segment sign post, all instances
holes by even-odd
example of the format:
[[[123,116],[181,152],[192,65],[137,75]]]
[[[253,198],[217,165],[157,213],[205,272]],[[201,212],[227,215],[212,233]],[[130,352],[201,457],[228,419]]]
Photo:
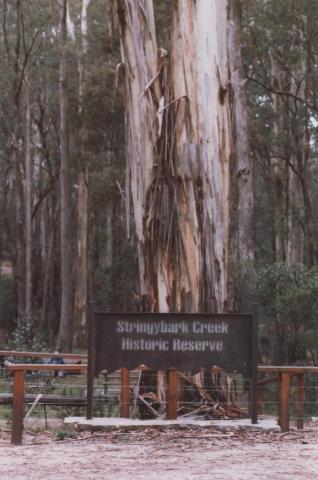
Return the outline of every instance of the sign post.
[[[93,418],[93,400],[94,378],[95,352],[95,301],[89,302],[88,317],[87,327],[88,329],[88,356],[87,379],[87,413],[86,418],[89,420]]]
[[[257,326],[257,306],[254,304],[252,307],[253,316],[252,314],[252,323],[251,327],[252,329],[251,336],[252,334],[251,369],[251,418],[252,424],[257,424],[257,386],[258,376],[257,365],[258,349]]]
[[[130,373],[128,369],[126,368],[122,368],[121,371],[121,396],[120,400],[121,402],[120,409],[121,415],[119,415],[123,418],[129,418],[130,416],[130,410],[129,406],[130,398]]]

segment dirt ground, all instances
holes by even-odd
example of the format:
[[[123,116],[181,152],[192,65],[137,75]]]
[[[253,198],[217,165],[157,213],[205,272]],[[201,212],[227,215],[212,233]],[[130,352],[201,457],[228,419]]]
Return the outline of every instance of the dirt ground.
[[[91,433],[77,433],[75,437],[60,439],[64,434],[53,434],[48,432],[24,434],[24,445],[19,447],[10,445],[10,432],[0,428],[0,480],[92,480],[125,479],[166,480],[198,480],[202,479],[225,480],[266,480],[318,480],[318,424],[306,425],[305,431],[294,430],[286,434],[274,432],[235,428],[214,428],[150,429],[139,431],[127,431],[121,430]]]

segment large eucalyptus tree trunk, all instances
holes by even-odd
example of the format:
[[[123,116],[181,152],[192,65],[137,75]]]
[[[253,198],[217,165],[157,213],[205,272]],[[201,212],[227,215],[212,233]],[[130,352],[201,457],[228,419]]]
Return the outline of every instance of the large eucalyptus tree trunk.
[[[230,159],[232,148],[231,115],[231,102],[227,39],[227,2],[196,0],[174,2],[172,44],[172,82],[175,119],[175,130],[172,138],[174,145],[172,155],[171,176],[175,179],[174,192],[176,232],[178,240],[176,251],[178,264],[174,267],[170,262],[166,264],[166,276],[168,289],[176,288],[176,306],[178,310],[199,311],[205,310],[223,312],[227,310],[228,302],[228,260],[230,209]],[[171,259],[175,255],[172,248]]]
[[[128,135],[127,151],[130,168],[132,195],[137,236],[143,308],[160,311],[226,311],[228,304],[228,256],[230,209],[230,159],[232,148],[230,84],[227,44],[227,2],[204,0],[174,1],[173,6],[171,77],[171,91],[168,91],[163,50],[157,50],[152,7],[152,2],[139,0],[118,0],[123,58],[126,68],[126,104]]]

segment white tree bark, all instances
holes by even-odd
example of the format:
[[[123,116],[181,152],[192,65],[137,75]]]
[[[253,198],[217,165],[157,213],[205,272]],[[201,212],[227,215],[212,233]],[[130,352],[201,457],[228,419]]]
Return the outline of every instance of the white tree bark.
[[[205,310],[223,312],[227,310],[228,300],[228,258],[230,207],[230,157],[232,149],[231,115],[227,37],[227,1],[207,0],[178,1],[174,3],[172,50],[172,80],[174,99],[181,99],[175,106],[176,123],[175,146],[175,174],[179,179],[180,186],[177,218],[182,241],[182,256],[180,260],[180,272],[175,282],[179,283],[177,305],[178,309],[182,309],[182,296],[192,300],[186,306],[192,311]]]

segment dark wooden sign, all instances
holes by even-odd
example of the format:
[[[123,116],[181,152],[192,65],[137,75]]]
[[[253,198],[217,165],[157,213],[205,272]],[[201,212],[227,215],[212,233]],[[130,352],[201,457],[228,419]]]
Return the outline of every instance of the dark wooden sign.
[[[230,372],[236,372],[251,380],[251,402],[252,422],[257,423],[256,389],[257,383],[257,344],[256,321],[255,315],[249,314],[183,314],[179,313],[159,314],[112,313],[102,312],[95,312],[91,305],[91,313],[89,317],[87,394],[87,419],[92,418],[93,410],[93,377],[105,370],[109,373],[121,368],[131,370],[140,365],[144,365],[155,370],[166,370],[173,369],[195,373],[202,368],[210,368],[214,366],[218,366]]]
[[[246,314],[228,314],[224,315],[208,314],[139,314],[94,312],[94,327],[95,335],[94,348],[95,352],[94,371],[95,376],[102,370],[111,372],[123,367],[131,370],[141,364],[156,370],[166,370],[170,368],[189,371],[196,373],[202,368],[210,368],[216,364],[229,371],[238,372],[247,377],[251,377],[252,373],[253,327],[253,316]]]

